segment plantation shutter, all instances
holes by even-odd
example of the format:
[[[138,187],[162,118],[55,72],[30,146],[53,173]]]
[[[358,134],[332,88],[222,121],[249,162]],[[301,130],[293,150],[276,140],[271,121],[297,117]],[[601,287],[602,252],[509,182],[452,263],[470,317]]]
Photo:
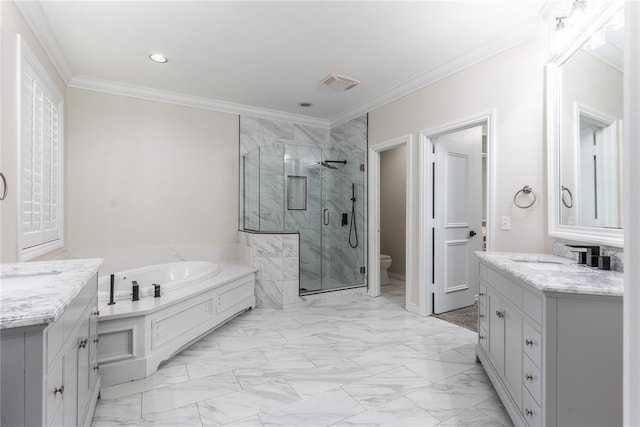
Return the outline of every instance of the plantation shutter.
[[[35,58],[23,49],[21,67],[21,139],[20,143],[21,203],[21,234],[20,245],[22,250],[53,242],[61,239],[61,138],[61,115],[62,101],[61,96],[46,83],[45,77],[41,75],[41,67],[34,65]]]

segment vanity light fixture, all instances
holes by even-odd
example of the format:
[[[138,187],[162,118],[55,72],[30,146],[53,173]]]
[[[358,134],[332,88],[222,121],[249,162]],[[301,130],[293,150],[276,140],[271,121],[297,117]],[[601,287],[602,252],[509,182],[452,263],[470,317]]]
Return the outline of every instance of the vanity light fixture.
[[[149,59],[157,63],[164,63],[168,62],[168,58],[163,55],[158,53],[154,53],[150,55],[149,54]]]

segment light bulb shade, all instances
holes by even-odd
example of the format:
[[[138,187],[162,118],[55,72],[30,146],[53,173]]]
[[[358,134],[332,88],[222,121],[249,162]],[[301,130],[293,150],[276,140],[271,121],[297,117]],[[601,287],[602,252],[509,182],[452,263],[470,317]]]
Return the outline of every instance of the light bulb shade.
[[[159,63],[165,63],[169,60],[163,55],[158,53],[154,53],[148,56],[153,61]]]

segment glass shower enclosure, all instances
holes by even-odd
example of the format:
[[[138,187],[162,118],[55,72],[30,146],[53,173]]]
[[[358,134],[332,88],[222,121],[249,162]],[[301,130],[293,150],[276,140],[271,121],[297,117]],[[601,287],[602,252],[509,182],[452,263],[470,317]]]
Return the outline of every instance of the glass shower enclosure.
[[[364,286],[365,241],[365,153],[344,154],[338,151],[298,145],[281,145],[257,147],[243,156],[243,229],[264,232],[298,232],[300,237],[299,271],[300,295],[354,287]]]

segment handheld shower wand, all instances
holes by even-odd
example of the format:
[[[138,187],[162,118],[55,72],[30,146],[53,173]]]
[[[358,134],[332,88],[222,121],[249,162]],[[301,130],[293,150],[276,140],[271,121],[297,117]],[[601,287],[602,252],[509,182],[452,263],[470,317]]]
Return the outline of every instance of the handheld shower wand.
[[[349,235],[349,243],[352,248],[358,248],[358,241],[357,228],[355,214],[355,204],[356,200],[355,193],[355,183],[352,183],[352,199],[351,197],[352,204],[351,221]]]

